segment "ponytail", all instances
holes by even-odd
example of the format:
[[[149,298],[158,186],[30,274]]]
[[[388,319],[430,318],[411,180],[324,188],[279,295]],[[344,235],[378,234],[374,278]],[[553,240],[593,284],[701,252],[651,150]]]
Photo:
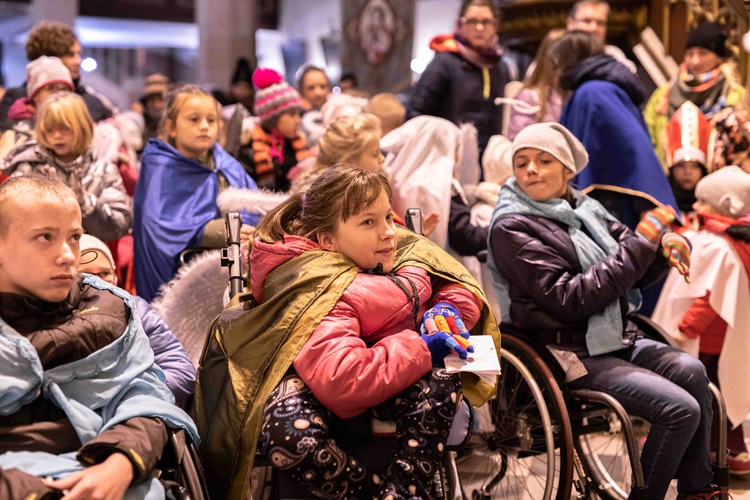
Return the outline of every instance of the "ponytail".
[[[265,242],[272,243],[283,240],[284,236],[291,235],[305,236],[300,233],[301,227],[301,219],[303,204],[302,199],[303,193],[298,193],[293,195],[265,215],[260,221],[256,228],[255,235]]]

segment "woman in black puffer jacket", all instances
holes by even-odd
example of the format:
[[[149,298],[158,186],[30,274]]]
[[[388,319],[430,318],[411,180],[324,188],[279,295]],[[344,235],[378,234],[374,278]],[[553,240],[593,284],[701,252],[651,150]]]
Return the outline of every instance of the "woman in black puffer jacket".
[[[502,133],[502,114],[499,105],[495,104],[495,99],[503,96],[505,86],[510,80],[508,69],[501,60],[502,50],[498,46],[497,23],[497,10],[492,0],[463,0],[455,32],[450,35],[438,35],[431,41],[430,46],[437,54],[422,74],[411,94],[406,114],[407,120],[420,115],[431,115],[446,119],[457,125],[470,122],[477,128],[480,157],[492,135]]]
[[[713,492],[709,455],[712,408],[707,376],[699,361],[676,348],[641,337],[625,315],[640,303],[637,288],[661,277],[671,263],[686,273],[689,262],[688,244],[682,237],[670,232],[661,217],[666,211],[649,212],[634,232],[613,218],[597,201],[568,186],[568,181],[588,164],[588,155],[582,144],[562,124],[546,123],[532,125],[519,133],[513,144],[513,177],[503,186],[490,228],[488,261],[493,274],[493,285],[504,319],[545,345],[574,353],[588,373],[570,382],[571,387],[603,391],[616,397],[629,413],[646,419],[653,424],[641,457],[649,498],[663,499],[673,477],[679,474],[679,493],[689,495]],[[669,250],[670,261],[661,256],[663,249]]]

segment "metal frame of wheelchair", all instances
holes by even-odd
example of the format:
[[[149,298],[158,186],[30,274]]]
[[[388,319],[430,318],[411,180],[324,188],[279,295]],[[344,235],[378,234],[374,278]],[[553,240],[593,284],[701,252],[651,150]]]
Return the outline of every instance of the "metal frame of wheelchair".
[[[196,447],[184,430],[168,428],[168,442],[161,459],[155,468],[160,472],[159,478],[164,483],[168,499],[181,500],[208,500],[209,496],[203,471]]]
[[[531,499],[569,499],[574,486],[579,499],[600,498],[611,500],[630,498],[646,498],[646,486],[640,462],[640,444],[649,424],[641,419],[630,417],[616,399],[604,392],[567,389],[561,368],[546,348],[503,326],[502,347],[500,355],[503,372],[496,398],[489,403],[490,426],[477,432],[458,461],[460,471],[462,461],[467,461],[470,472],[461,476],[463,498],[480,500],[496,498]],[[719,390],[710,383],[717,423],[714,438],[719,451],[714,465],[714,481],[724,493],[728,492],[729,476],[726,460],[726,410]],[[630,318],[649,337],[671,344],[669,337],[647,318],[637,315]],[[595,440],[614,443],[616,455],[603,457]]]

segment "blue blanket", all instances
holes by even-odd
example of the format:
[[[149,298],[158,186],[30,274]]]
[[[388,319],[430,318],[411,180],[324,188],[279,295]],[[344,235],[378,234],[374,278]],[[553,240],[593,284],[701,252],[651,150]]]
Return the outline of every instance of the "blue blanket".
[[[219,217],[220,213],[216,201],[219,191],[218,171],[224,175],[231,187],[257,189],[256,185],[240,164],[217,144],[212,147],[216,169],[212,170],[202,165],[196,160],[185,157],[171,145],[156,139],[151,139],[143,152],[141,163],[141,170],[134,198],[134,258],[136,286],[138,295],[151,302],[158,292],[161,285],[167,283],[174,275],[178,267],[178,255],[187,248],[196,247],[202,238],[204,227],[208,222]],[[248,224],[257,225],[260,215],[244,213],[242,221]]]

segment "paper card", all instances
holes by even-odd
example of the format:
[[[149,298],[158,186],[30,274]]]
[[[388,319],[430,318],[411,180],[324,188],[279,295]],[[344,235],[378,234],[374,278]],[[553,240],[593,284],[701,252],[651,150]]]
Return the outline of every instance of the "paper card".
[[[566,375],[566,382],[569,383],[588,374],[587,370],[583,364],[574,352],[553,348],[548,345],[547,348],[553,355],[563,369]]]
[[[479,335],[477,336],[472,336],[468,339],[476,351],[469,354],[467,359],[463,360],[454,354],[447,356],[444,360],[446,370],[448,373],[469,372],[477,374],[483,380],[489,384],[494,386],[496,383],[496,377],[500,375],[501,371],[498,354],[491,335]]]

